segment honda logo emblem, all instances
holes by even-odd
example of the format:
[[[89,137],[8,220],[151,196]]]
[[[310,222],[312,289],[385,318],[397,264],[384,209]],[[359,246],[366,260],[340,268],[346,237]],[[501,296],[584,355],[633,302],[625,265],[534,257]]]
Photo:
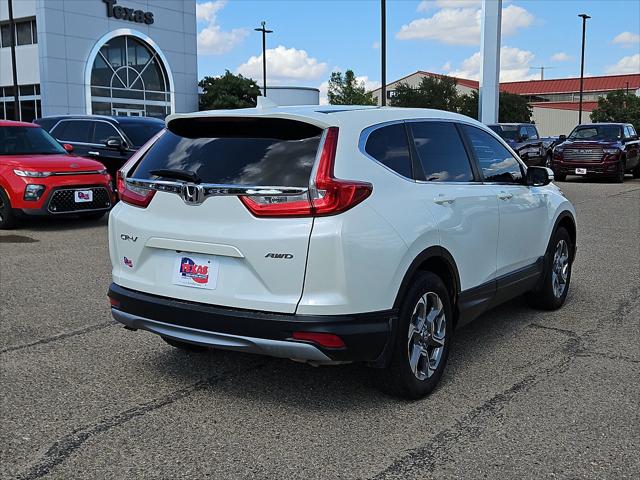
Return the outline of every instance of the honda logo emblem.
[[[189,184],[184,184],[182,187],[181,195],[185,203],[193,205],[201,204],[204,200],[205,196],[203,187],[199,185]]]

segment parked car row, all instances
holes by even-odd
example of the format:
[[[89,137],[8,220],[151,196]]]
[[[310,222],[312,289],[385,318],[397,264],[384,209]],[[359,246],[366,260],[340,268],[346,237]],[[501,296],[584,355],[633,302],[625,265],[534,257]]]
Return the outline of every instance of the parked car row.
[[[19,216],[50,215],[76,215],[85,218],[96,219],[102,217],[117,201],[115,186],[115,174],[131,156],[136,151],[154,135],[164,128],[164,122],[157,119],[145,118],[86,116],[62,116],[38,119],[31,123],[8,121],[0,121],[0,228],[10,228]]]
[[[497,124],[491,124],[487,126],[502,137],[505,141],[520,157],[526,165],[531,166],[542,165],[550,167],[553,148],[559,142],[559,137],[541,137],[535,124],[523,123],[501,123]]]

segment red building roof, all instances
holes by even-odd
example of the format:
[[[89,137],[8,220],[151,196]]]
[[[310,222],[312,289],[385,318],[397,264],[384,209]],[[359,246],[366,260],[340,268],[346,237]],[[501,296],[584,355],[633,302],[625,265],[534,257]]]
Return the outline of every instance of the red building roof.
[[[538,108],[547,108],[561,110],[570,110],[579,111],[579,102],[535,102],[529,104],[532,106]],[[597,106],[597,102],[588,101],[590,102],[583,102],[583,111],[592,112]]]
[[[514,82],[504,82],[500,84],[501,91],[522,95],[529,95],[579,92],[580,88],[580,78],[562,78],[564,79],[534,80]],[[629,88],[630,92],[640,88],[640,73],[636,74],[589,77],[584,77],[584,92],[591,92],[610,91]]]

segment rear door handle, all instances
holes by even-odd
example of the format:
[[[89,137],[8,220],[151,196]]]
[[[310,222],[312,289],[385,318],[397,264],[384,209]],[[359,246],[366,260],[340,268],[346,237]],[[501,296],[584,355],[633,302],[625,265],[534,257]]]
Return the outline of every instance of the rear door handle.
[[[505,192],[499,192],[497,196],[498,196],[499,199],[504,200],[510,200],[513,196],[512,194]]]
[[[455,197],[448,196],[441,194],[434,198],[434,203],[438,204],[439,205],[451,204],[455,202]]]
[[[98,156],[101,154],[97,151],[88,151],[87,153],[90,155]]]

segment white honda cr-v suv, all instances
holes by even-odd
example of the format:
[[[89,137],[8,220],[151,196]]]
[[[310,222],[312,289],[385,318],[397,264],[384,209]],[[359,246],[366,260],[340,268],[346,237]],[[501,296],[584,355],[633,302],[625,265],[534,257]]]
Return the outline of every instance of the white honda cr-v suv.
[[[173,346],[188,349],[208,347],[251,352],[321,364],[360,361],[381,369],[383,384],[404,397],[417,398],[431,392],[444,371],[454,330],[493,306],[524,293],[535,307],[559,309],[567,295],[576,245],[575,209],[554,184],[550,169],[525,166],[502,139],[485,126],[463,115],[424,109],[326,106],[274,107],[261,100],[258,108],[173,115],[167,118],[167,129],[152,139],[119,171],[118,188],[121,200],[110,213],[109,244],[114,277],[109,293],[113,316],[128,328],[155,332]]]

